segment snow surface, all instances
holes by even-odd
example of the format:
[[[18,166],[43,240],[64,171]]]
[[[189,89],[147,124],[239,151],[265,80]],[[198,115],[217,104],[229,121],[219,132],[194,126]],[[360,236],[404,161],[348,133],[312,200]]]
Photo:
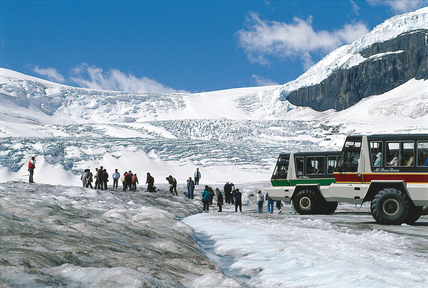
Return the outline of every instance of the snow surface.
[[[223,257],[229,257],[233,259],[229,268],[233,275],[241,276],[243,283],[249,287],[426,287],[428,283],[428,273],[425,232],[426,217],[416,233],[417,237],[412,237],[411,227],[407,225],[400,226],[400,231],[395,233],[385,230],[383,226],[371,224],[369,208],[365,206],[362,213],[352,206],[340,205],[336,213],[331,216],[310,216],[310,217],[290,215],[290,209],[286,207],[283,214],[279,215],[276,208],[274,214],[267,214],[264,206],[265,213],[256,214],[256,205],[250,205],[243,208],[243,213],[235,213],[231,206],[224,213],[197,214],[183,219],[193,229],[215,243],[212,247],[204,247],[212,260],[221,265]],[[352,223],[346,223],[347,220],[365,223],[356,227]],[[332,220],[341,223],[336,225]]]

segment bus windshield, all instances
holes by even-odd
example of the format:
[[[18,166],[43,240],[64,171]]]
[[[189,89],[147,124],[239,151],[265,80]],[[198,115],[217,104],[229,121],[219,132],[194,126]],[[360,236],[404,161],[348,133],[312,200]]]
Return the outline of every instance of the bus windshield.
[[[289,155],[281,155],[279,158],[273,174],[272,177],[272,179],[287,179],[289,166]]]
[[[357,172],[358,166],[358,161],[360,157],[361,144],[361,140],[355,141],[351,141],[347,140],[344,145],[340,158],[339,157],[338,170],[340,172]]]

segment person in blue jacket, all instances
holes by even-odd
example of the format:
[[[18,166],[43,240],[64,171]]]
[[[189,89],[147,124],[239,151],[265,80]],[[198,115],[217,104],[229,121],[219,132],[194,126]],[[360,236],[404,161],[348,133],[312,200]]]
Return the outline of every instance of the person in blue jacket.
[[[209,211],[209,206],[211,199],[211,194],[207,185],[205,185],[205,189],[202,194],[202,201],[204,205],[204,213]]]
[[[187,182],[187,187],[188,191],[187,196],[189,199],[194,199],[194,192],[195,184],[191,177],[190,176]]]

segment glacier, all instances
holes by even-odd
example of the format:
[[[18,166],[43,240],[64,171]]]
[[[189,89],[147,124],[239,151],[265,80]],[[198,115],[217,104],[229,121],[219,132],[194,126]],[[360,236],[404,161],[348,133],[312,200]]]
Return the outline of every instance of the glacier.
[[[423,215],[415,226],[382,227],[373,221],[367,205],[359,209],[341,203],[334,215],[292,215],[288,206],[283,208],[284,214],[258,215],[253,194],[259,189],[266,191],[277,156],[284,152],[328,150],[340,150],[346,136],[352,134],[393,133],[425,133],[428,121],[428,81],[414,79],[384,94],[368,97],[346,110],[317,112],[309,108],[294,106],[286,100],[287,93],[298,88],[318,83],[339,68],[351,67],[363,61],[358,52],[373,43],[386,40],[413,29],[428,28],[428,7],[391,18],[357,41],[333,51],[299,78],[283,85],[241,88],[197,93],[138,93],[84,89],[62,85],[0,68],[0,286],[9,287],[125,287],[344,287],[427,286],[426,235],[427,216]],[[93,169],[102,165],[111,173],[117,168],[121,172],[131,170],[139,175],[141,186],[135,194],[111,189],[104,191],[81,188],[80,173],[87,168]],[[233,206],[226,206],[223,213],[201,213],[200,193],[204,184],[222,188],[226,181],[233,181],[244,193],[244,213],[233,213]],[[186,180],[197,168],[202,172],[201,187],[196,188],[196,199],[192,201],[183,197]],[[159,191],[156,195],[144,191],[144,176],[148,171],[153,175]],[[179,197],[168,194],[165,178],[172,174],[178,181]],[[31,156],[36,156],[35,185],[28,184],[27,163]]]

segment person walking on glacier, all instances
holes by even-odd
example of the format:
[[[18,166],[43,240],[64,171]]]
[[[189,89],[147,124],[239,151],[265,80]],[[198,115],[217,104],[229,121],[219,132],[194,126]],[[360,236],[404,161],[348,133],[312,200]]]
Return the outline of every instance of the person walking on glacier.
[[[154,181],[155,181],[153,176],[148,172],[147,174],[146,183],[147,185],[148,183],[147,190],[149,192],[156,192],[156,187],[154,185]]]
[[[29,183],[34,183],[33,177],[34,175],[34,169],[36,168],[35,165],[36,161],[35,157],[32,157],[30,161],[28,163],[28,171],[30,172],[29,177]]]
[[[169,187],[170,193],[174,195],[174,191],[175,191],[175,195],[178,196],[177,189],[176,190],[177,183],[176,179],[171,175],[170,175],[165,179],[168,181],[169,185],[170,189]]]
[[[269,195],[267,191],[265,196],[267,203],[267,212],[269,213],[273,213],[273,207],[274,201]]]
[[[124,177],[125,184],[124,186],[124,190],[125,192],[128,187],[131,192],[132,190],[132,173],[130,170],[129,172],[125,172]]]
[[[91,171],[89,170],[91,169],[86,169],[87,171],[87,182],[86,187],[89,188],[87,187],[93,188],[92,184],[93,180],[93,175]]]
[[[218,212],[222,212],[223,198],[221,191],[220,192],[219,188],[214,189],[216,190],[217,196],[217,205],[219,208]]]
[[[199,185],[199,180],[201,177],[201,171],[200,173],[199,168],[197,168],[194,174],[195,184],[195,185]]]
[[[137,174],[134,174],[132,177],[132,189],[130,190],[135,191],[136,191],[137,187],[137,183],[138,185],[139,183],[138,179]]]
[[[235,197],[234,196],[236,191],[235,188],[234,184],[232,183],[230,183],[231,189],[230,200],[232,205],[236,204],[235,203],[235,199],[234,201]]]
[[[94,187],[96,189],[98,189],[98,185],[99,181],[98,176],[98,168],[95,168],[95,172],[94,176],[95,180]]]
[[[235,204],[235,211],[236,213],[239,207],[240,212],[242,212],[242,193],[238,190],[240,189],[236,189],[234,193],[233,192],[233,196]]]
[[[98,189],[103,190],[104,186],[104,180],[103,176],[104,178],[103,170],[104,170],[103,166],[99,166],[101,167],[97,170],[97,183],[95,188]]]
[[[83,187],[86,187],[87,183],[87,170],[86,168],[82,174],[81,173],[81,178]]]
[[[195,184],[191,177],[190,176],[187,182],[187,186],[188,192],[187,197],[190,199],[194,199],[194,192]]]
[[[258,206],[258,213],[262,213],[263,212],[264,196],[261,192],[261,191],[260,189],[257,193],[256,197]]]
[[[118,181],[120,177],[120,172],[119,174],[118,169],[115,169],[115,171],[112,176],[113,180],[113,189],[118,188]]]
[[[207,212],[209,212],[209,207],[211,199],[211,191],[210,193],[209,188],[206,184],[205,189],[202,194],[202,201],[204,206],[203,207],[204,213]]]
[[[108,181],[109,176],[106,169],[103,169],[103,178],[104,190],[108,190],[108,188],[107,184],[109,180]]]
[[[231,202],[231,198],[232,186],[228,183],[230,182],[226,182],[226,184],[224,186],[225,200],[225,204],[230,204]]]

